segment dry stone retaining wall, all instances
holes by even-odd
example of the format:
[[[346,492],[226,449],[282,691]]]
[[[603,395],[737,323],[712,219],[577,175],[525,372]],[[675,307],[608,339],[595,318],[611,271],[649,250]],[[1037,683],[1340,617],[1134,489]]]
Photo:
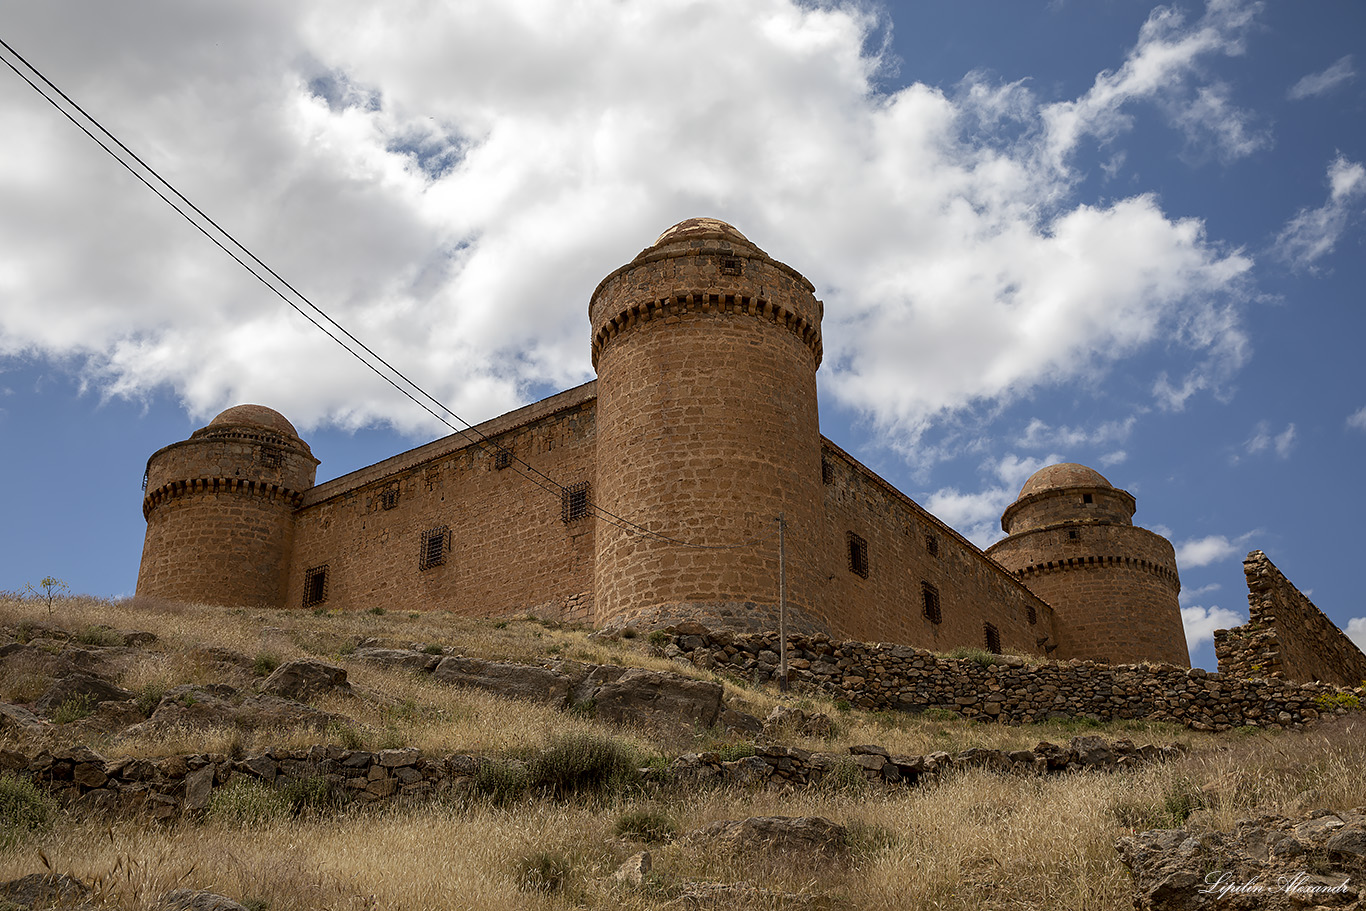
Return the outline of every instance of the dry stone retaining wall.
[[[795,684],[817,690],[861,708],[919,712],[931,709],[946,710],[968,718],[1017,724],[1060,718],[1089,718],[1100,721],[1146,719],[1179,723],[1195,729],[1220,731],[1240,726],[1286,727],[1311,722],[1325,713],[1344,712],[1366,699],[1366,688],[1354,690],[1318,683],[1298,684],[1278,678],[1240,678],[1166,665],[1115,665],[1077,660],[1059,663],[1030,664],[1018,656],[997,656],[993,664],[950,658],[907,646],[834,641],[819,635],[810,637],[789,637],[789,679]],[[665,653],[704,667],[765,683],[776,678],[779,660],[777,635],[734,635],[697,631],[674,633]]]

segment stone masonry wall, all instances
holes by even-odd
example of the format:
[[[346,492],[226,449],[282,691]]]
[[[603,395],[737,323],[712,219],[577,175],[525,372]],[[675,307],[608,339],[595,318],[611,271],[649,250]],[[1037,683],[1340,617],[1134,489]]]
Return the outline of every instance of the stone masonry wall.
[[[1318,608],[1289,581],[1261,551],[1252,551],[1243,563],[1249,591],[1249,623],[1243,627],[1215,632],[1215,650],[1221,672],[1245,676],[1274,676],[1297,681],[1319,681],[1347,686],[1361,685],[1366,679],[1366,655]]]
[[[327,609],[445,610],[479,616],[532,613],[552,619],[586,623],[591,619],[594,521],[588,515],[564,521],[561,494],[519,463],[501,463],[495,442],[559,484],[589,483],[594,479],[595,401],[591,383],[480,426],[493,442],[480,442],[477,435],[453,436],[312,489],[300,509],[286,605],[293,607],[314,605],[304,585],[311,571],[326,567],[325,598],[315,606]]]
[[[999,649],[1010,653],[1043,655],[1045,643],[1055,641],[1054,611],[971,543],[826,439],[823,443],[823,488],[827,523],[825,565],[830,580],[828,589],[830,633],[836,637],[870,641],[891,641],[943,651],[962,645],[987,648],[986,625],[991,624],[999,634]],[[851,532],[866,541],[867,577],[854,571],[849,553]],[[930,619],[925,608],[926,586],[932,586],[938,598],[940,622]]]
[[[1342,713],[1366,699],[1366,688],[1354,690],[1318,683],[1300,684],[1277,678],[1242,679],[1169,665],[1116,665],[1078,660],[1031,665],[1019,656],[1004,656],[987,666],[969,659],[951,659],[909,646],[833,641],[821,636],[789,638],[790,680],[796,685],[822,692],[861,708],[920,712],[931,709],[945,710],[968,718],[1017,724],[1060,718],[1090,718],[1094,720],[1146,719],[1179,723],[1198,730],[1222,731],[1241,726],[1288,727],[1310,722],[1327,713]],[[701,666],[764,683],[777,674],[777,637],[684,632],[674,635],[665,652]]]

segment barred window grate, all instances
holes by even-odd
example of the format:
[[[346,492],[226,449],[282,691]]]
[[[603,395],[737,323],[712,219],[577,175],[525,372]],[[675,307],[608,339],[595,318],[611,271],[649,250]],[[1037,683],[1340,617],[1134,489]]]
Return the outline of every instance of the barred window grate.
[[[927,552],[932,556],[939,556],[939,542],[937,537],[932,534],[925,534],[925,547]]]
[[[512,454],[510,450],[504,448],[500,448],[495,452],[493,462],[495,470],[503,470],[511,466],[512,460]]]
[[[561,516],[563,522],[567,523],[585,518],[589,515],[590,497],[590,486],[588,481],[562,487]]]
[[[942,623],[942,614],[938,589],[933,585],[927,582],[922,582],[922,612],[925,618],[936,624]]]
[[[382,509],[387,510],[393,509],[398,505],[400,496],[400,489],[397,485],[382,490],[379,494],[379,502]]]
[[[423,532],[420,551],[419,568],[423,571],[446,564],[450,547],[449,526],[442,525]]]
[[[303,603],[305,607],[323,603],[327,600],[328,595],[329,569],[328,564],[308,568],[305,572],[303,591]]]
[[[723,257],[721,260],[721,273],[727,275],[742,275],[743,263],[741,258],[737,257]]]
[[[1038,616],[1036,608],[1031,604],[1026,604],[1026,614],[1029,624],[1033,625],[1037,624]]]
[[[850,530],[847,535],[849,568],[851,572],[864,578],[869,576],[869,560],[867,540]]]
[[[832,484],[834,479],[834,467],[828,458],[822,458],[821,462],[822,478],[822,482],[827,485]]]
[[[258,461],[263,467],[274,468],[281,467],[284,463],[284,455],[282,451],[273,447],[262,445],[258,450]]]
[[[1000,634],[998,630],[992,623],[984,623],[984,630],[987,650],[994,654],[1002,654]]]

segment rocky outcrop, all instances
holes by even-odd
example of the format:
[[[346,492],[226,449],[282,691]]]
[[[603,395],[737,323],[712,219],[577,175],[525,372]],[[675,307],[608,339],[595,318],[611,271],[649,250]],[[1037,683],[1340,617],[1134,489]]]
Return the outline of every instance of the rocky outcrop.
[[[597,688],[590,696],[598,718],[612,722],[651,725],[680,725],[697,730],[706,730],[716,723],[722,707],[723,686],[668,673],[631,667],[613,681]]]
[[[80,909],[94,907],[87,902],[91,892],[87,885],[66,875],[49,873],[45,874],[33,874],[0,884],[0,899],[11,907],[32,909],[63,908]]]
[[[347,680],[347,670],[338,666],[312,660],[303,659],[285,662],[277,667],[261,685],[262,692],[302,702],[321,695],[335,693],[350,694],[351,687]]]
[[[708,850],[729,856],[771,861],[776,860],[784,864],[809,865],[823,862],[848,860],[849,852],[847,829],[824,818],[813,817],[751,817],[739,820],[720,820],[693,831],[686,837],[689,842],[706,846]]]
[[[1320,811],[1304,820],[1269,815],[1240,821],[1231,832],[1200,832],[1184,829],[1155,830],[1120,839],[1115,848],[1133,876],[1137,911],[1202,911],[1206,909],[1285,911],[1313,908],[1366,909],[1366,806],[1349,811]]]
[[[76,673],[62,677],[54,682],[34,704],[34,709],[38,714],[49,715],[56,709],[77,700],[85,701],[89,706],[105,702],[120,702],[134,700],[134,694],[94,675],[83,673]]]
[[[443,683],[482,690],[502,696],[546,703],[559,708],[567,707],[571,682],[569,676],[539,667],[452,656],[442,659],[432,672],[433,678]]]
[[[348,719],[338,715],[323,712],[297,701],[267,693],[250,693],[224,684],[206,685],[193,684],[176,687],[167,691],[150,717],[145,721],[123,730],[122,737],[133,737],[158,734],[170,729],[193,727],[228,728],[236,727],[245,730],[302,728],[320,731],[332,725],[347,723]]]

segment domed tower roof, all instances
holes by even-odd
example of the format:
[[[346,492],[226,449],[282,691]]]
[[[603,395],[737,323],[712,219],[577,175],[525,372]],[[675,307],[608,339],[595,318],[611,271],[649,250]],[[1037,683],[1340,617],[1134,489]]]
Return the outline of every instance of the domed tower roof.
[[[696,217],[684,220],[662,232],[652,246],[659,246],[665,243],[707,236],[718,236],[734,241],[749,244],[748,239],[733,226],[721,220],[708,217]]]
[[[755,253],[767,259],[767,255],[733,226],[721,220],[708,217],[694,217],[680,222],[662,232],[656,240],[637,255],[633,263],[661,256],[667,256],[707,249],[715,249]]]
[[[1028,496],[1048,490],[1063,488],[1113,488],[1109,481],[1098,472],[1084,465],[1073,463],[1059,463],[1042,468],[1034,473],[1024,484],[1017,499],[1021,500]]]
[[[216,416],[207,426],[238,424],[254,425],[264,427],[278,433],[296,438],[300,437],[293,425],[280,413],[265,406],[254,404],[242,404],[228,408]]]
[[[1002,528],[1010,535],[1038,528],[1077,524],[1110,524],[1131,525],[1135,506],[1134,497],[1126,491],[1116,488],[1100,473],[1084,465],[1073,463],[1059,463],[1041,468],[1025,482],[1017,498],[1002,514]]]

